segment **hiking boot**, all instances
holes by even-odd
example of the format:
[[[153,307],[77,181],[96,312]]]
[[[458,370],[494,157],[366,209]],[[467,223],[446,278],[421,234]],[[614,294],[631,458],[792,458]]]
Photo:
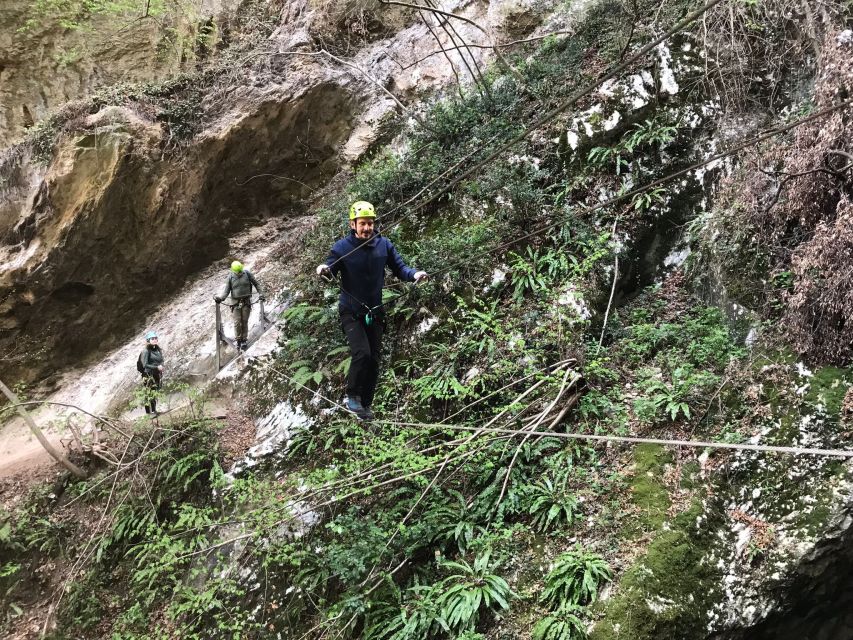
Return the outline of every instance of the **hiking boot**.
[[[361,398],[358,396],[348,396],[345,402],[345,407],[354,414],[361,420],[366,419],[366,411],[361,402]]]

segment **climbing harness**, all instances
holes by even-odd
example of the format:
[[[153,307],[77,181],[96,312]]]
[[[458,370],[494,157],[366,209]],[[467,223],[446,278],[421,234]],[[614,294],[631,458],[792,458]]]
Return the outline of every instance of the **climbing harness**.
[[[364,322],[366,326],[371,326],[377,317],[379,309],[395,304],[411,293],[412,289],[408,289],[401,294],[390,300],[382,302],[372,307],[347,290],[343,285],[339,277],[322,276],[323,279],[331,283],[336,282],[343,293],[351,298],[354,302],[363,307],[365,311]]]
[[[259,297],[251,301],[251,296],[249,297],[236,299],[237,301],[233,304],[229,304],[224,302],[216,303],[222,305],[231,309],[237,308],[241,308],[247,305],[251,307],[261,302],[261,298]]]

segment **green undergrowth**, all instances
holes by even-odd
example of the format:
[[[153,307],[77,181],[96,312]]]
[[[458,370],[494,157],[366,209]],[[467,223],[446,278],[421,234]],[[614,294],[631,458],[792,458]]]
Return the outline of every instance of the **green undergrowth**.
[[[711,491],[695,483],[696,464],[692,470],[683,469],[679,488],[694,492],[691,508],[673,518],[666,518],[646,550],[620,580],[614,598],[597,608],[598,622],[590,638],[689,638],[694,629],[707,627],[719,618],[711,613],[719,603],[723,567],[730,573],[735,566],[739,576],[730,591],[742,591],[741,581],[760,589],[768,574],[795,571],[800,558],[789,551],[792,543],[804,548],[818,540],[839,509],[839,492],[851,478],[842,460],[835,458],[744,452],[729,455],[711,452],[712,457],[726,456],[726,474],[710,478]],[[737,422],[742,439],[759,433],[762,443],[848,449],[851,444],[842,402],[850,383],[850,370],[827,367],[810,372],[787,352],[740,359],[729,366],[726,373],[733,386],[703,428],[730,440],[737,432],[731,423]],[[652,445],[638,448],[635,453],[637,471],[651,467],[655,471],[644,478],[639,472],[633,482],[641,481],[646,491],[663,498],[669,494],[662,478],[664,451]],[[736,553],[735,540],[746,523],[750,536]],[[775,580],[769,580],[762,597],[774,597]],[[655,516],[654,508],[640,517]]]
[[[666,465],[672,462],[672,454],[659,445],[650,445],[644,444],[637,446],[634,452],[635,464],[634,476],[631,481],[631,488],[634,502],[639,509],[639,520],[640,528],[650,530],[658,529],[663,523],[666,517],[667,510],[671,504],[668,490],[662,480]]]

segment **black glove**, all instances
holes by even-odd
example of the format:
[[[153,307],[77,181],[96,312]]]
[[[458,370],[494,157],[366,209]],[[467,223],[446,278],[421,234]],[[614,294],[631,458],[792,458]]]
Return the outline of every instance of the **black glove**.
[[[216,295],[214,295],[213,298],[214,299],[216,303],[221,303],[223,300],[224,299]]]
[[[259,296],[259,301],[263,302],[267,300],[266,299],[265,296],[261,295],[263,296]]]

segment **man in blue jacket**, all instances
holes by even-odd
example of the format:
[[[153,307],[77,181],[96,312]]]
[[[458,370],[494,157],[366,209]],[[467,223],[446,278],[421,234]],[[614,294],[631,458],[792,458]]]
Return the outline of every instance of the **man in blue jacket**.
[[[334,244],[325,263],[317,267],[317,274],[324,277],[341,274],[341,290],[339,300],[339,311],[342,327],[347,339],[351,355],[351,362],[347,379],[347,393],[346,406],[361,419],[373,419],[371,407],[378,378],[384,320],[382,296],[387,266],[399,280],[418,282],[426,278],[427,273],[408,267],[390,241],[374,231],[376,214],[372,204],[359,200],[350,207],[349,217],[351,233]]]

